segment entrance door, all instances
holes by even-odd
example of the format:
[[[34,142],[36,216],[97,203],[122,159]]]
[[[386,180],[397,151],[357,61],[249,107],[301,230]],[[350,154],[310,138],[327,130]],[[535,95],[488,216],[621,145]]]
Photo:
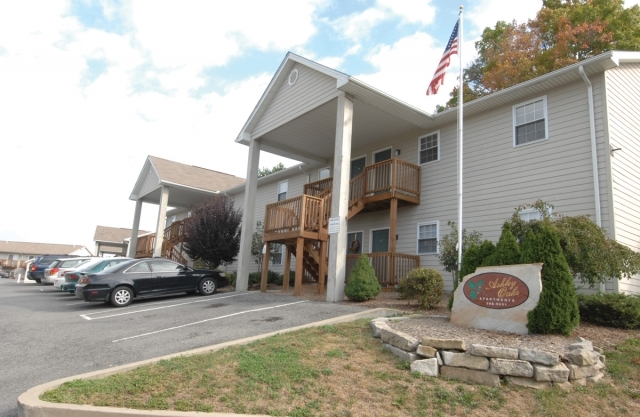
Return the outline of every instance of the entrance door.
[[[392,150],[393,149],[389,148],[388,149],[382,150],[374,154],[374,163],[376,163],[391,159],[391,154]]]
[[[364,169],[366,164],[366,157],[360,157],[362,158],[355,159],[351,161],[350,174],[350,179],[352,179],[356,176],[363,172]]]
[[[371,251],[372,253],[383,252],[389,252],[389,229],[382,229],[380,230],[375,230],[371,232],[372,242]]]

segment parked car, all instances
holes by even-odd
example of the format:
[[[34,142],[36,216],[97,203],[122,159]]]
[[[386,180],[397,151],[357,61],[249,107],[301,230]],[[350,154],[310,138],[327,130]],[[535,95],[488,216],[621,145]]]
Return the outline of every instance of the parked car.
[[[95,258],[87,257],[76,257],[74,258],[60,258],[54,261],[49,267],[45,269],[41,282],[44,284],[54,284],[54,280],[60,276],[65,272],[69,270],[87,262]]]
[[[34,280],[38,283],[40,283],[44,276],[45,269],[49,267],[55,260],[62,258],[69,258],[76,257],[73,255],[66,255],[56,254],[54,255],[48,254],[39,256],[34,260],[27,274],[29,279]]]
[[[193,293],[197,292],[201,295],[210,295],[216,292],[218,288],[229,285],[229,281],[224,273],[218,270],[194,269],[166,259],[156,258],[148,258],[127,261],[102,272],[81,277],[75,288],[76,296],[87,301],[100,301],[109,302],[116,307],[123,307],[129,305],[134,298],[140,298],[157,295],[182,292]]]
[[[55,279],[54,286],[58,288],[62,291],[67,291],[73,293],[75,292],[75,287],[79,279],[83,276],[100,272],[126,261],[131,260],[131,258],[123,257],[112,257],[110,258],[102,258],[94,259],[88,262],[66,272],[61,276]]]
[[[9,278],[9,273],[3,270],[0,270],[0,277],[3,278]]]

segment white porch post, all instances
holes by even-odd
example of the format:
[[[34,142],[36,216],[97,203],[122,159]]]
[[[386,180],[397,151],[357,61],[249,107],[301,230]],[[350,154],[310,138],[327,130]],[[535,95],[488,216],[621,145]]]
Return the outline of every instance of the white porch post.
[[[255,219],[255,209],[259,163],[260,149],[261,145],[260,142],[252,138],[249,147],[249,157],[247,173],[247,177],[245,185],[243,215],[241,235],[240,250],[238,261],[238,268],[236,282],[236,292],[248,290],[248,278],[251,261],[251,246],[254,229]]]
[[[350,162],[351,156],[352,123],[353,117],[353,103],[343,92],[338,98],[334,160],[334,171],[332,191],[331,217],[340,217],[339,233],[330,235],[329,260],[327,291],[327,301],[332,302],[342,301],[344,297],[344,288],[346,260],[347,228]]]
[[[164,227],[169,195],[169,187],[163,185],[161,189],[161,194],[158,215],[158,221],[156,231],[155,243],[154,247],[153,256],[156,257],[160,257],[162,254],[162,246],[164,235]]]
[[[136,202],[134,214],[134,218],[132,228],[132,233],[127,252],[127,256],[131,258],[135,258],[136,249],[137,243],[137,237],[139,233],[139,226],[141,214],[142,202],[141,200],[136,200]]]

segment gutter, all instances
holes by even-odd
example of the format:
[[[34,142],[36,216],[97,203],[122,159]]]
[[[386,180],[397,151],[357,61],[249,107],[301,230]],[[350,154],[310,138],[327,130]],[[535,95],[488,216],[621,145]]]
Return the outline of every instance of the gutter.
[[[596,214],[596,224],[600,227],[602,227],[601,216],[601,212],[600,191],[598,174],[597,155],[597,147],[595,127],[594,102],[593,97],[593,88],[591,83],[584,70],[583,65],[580,65],[578,69],[580,75],[587,86],[588,101],[589,107],[589,118],[592,160],[592,164],[594,187],[595,206]],[[605,283],[600,283],[600,291],[605,293]]]

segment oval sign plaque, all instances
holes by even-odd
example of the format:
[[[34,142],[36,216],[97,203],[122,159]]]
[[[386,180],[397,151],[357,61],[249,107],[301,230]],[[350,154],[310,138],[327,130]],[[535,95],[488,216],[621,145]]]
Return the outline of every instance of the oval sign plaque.
[[[512,275],[494,272],[496,273],[485,273],[477,275],[466,281],[464,285],[463,291],[466,298],[473,303],[479,306],[492,309],[505,309],[518,306],[525,302],[529,296],[529,288],[523,281]]]

